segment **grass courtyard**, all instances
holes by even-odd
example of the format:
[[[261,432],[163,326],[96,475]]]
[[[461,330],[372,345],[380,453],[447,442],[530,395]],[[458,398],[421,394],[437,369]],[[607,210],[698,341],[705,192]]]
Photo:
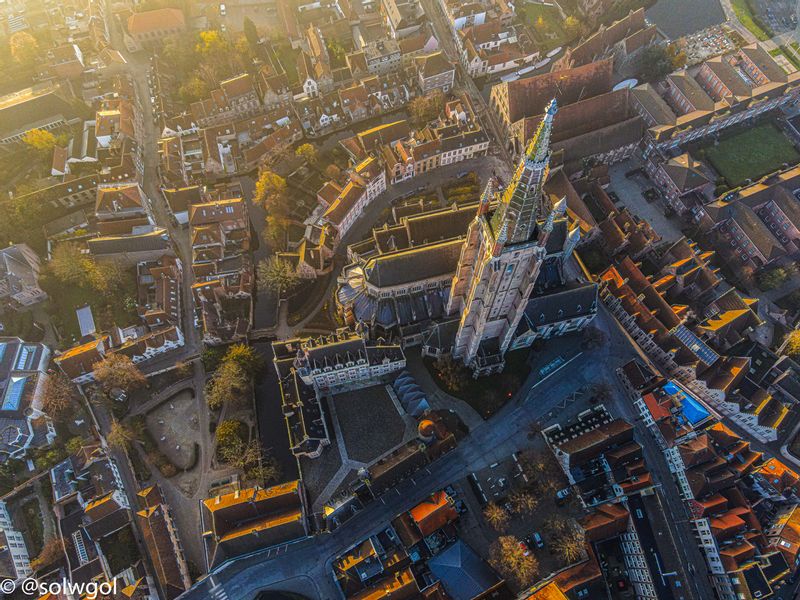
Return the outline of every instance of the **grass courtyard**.
[[[565,44],[576,36],[570,35],[564,30],[561,15],[557,7],[540,4],[524,3],[522,9],[525,21],[529,25],[537,43],[545,52]]]
[[[701,151],[702,155],[727,183],[731,187],[741,186],[747,179],[754,180],[780,169],[786,164],[793,165],[800,162],[800,155],[791,142],[773,123],[764,123],[723,139],[715,146],[710,146]]]

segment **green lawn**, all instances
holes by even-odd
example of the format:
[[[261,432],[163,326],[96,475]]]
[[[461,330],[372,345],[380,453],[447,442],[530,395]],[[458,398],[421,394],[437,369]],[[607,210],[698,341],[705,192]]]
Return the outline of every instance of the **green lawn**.
[[[800,162],[800,155],[786,136],[771,122],[748,129],[724,139],[718,145],[709,147],[701,151],[713,167],[727,182],[732,187],[740,186],[748,179],[755,180],[765,175],[781,169],[784,163],[791,165]]]
[[[570,36],[563,30],[561,15],[556,7],[537,4],[523,4],[522,9],[526,22],[530,27],[536,41],[541,48],[545,52],[557,47],[562,46],[570,40]]]
[[[64,344],[69,347],[80,339],[80,330],[75,310],[88,304],[92,307],[92,311],[98,331],[106,331],[114,324],[122,327],[138,322],[134,301],[137,293],[135,271],[132,269],[125,271],[123,292],[111,298],[100,296],[86,286],[65,286],[58,284],[57,280],[48,277],[43,279],[43,286],[50,296],[48,302],[50,314]]]
[[[38,555],[43,546],[44,537],[43,524],[38,501],[34,499],[25,503],[21,509],[23,518],[26,525],[27,533],[27,540],[30,545],[28,549],[29,554],[32,558]]]
[[[749,30],[760,41],[765,41],[773,37],[757,23],[751,10],[747,0],[731,0],[732,7],[736,16],[743,26]]]

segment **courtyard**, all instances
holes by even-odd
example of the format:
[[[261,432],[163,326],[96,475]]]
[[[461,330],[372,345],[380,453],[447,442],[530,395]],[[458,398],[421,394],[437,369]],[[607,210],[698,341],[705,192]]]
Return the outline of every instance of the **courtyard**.
[[[146,417],[146,423],[149,431],[160,449],[172,464],[181,469],[190,468],[195,460],[195,443],[199,435],[199,426],[193,390],[187,389],[180,392],[148,413]]]
[[[718,174],[725,180],[729,187],[734,188],[743,184],[748,180],[754,181],[763,176],[783,168],[784,164],[793,165],[800,162],[800,155],[791,142],[774,123],[768,122],[722,138],[716,145],[709,146],[699,151],[699,156],[706,159]]]
[[[377,385],[370,387],[338,394],[330,401],[333,405],[348,457],[351,460],[368,464],[374,461],[403,442],[407,424],[383,385]]]

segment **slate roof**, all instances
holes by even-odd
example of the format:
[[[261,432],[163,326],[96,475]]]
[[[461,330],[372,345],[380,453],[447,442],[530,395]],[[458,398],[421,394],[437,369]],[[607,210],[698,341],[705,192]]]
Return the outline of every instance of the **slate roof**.
[[[137,235],[128,235],[101,237],[91,239],[87,242],[91,254],[95,256],[136,252],[161,251],[171,251],[170,239],[165,229],[157,228],[151,232]]]
[[[597,309],[598,287],[596,283],[589,283],[573,289],[562,291],[544,296],[534,297],[529,300],[517,330],[517,335],[540,326],[595,313]]]
[[[412,281],[416,281],[445,276],[454,272],[456,268],[463,244],[462,240],[456,239],[450,241],[384,255],[372,259],[365,265],[364,270],[368,282],[378,287],[387,287],[399,285]]]
[[[700,169],[701,163],[693,159],[687,152],[677,157],[671,159],[662,165],[662,168],[682,193],[696,189],[710,182],[707,178]]]
[[[751,241],[766,258],[769,261],[785,254],[784,250],[778,241],[763,222],[759,219],[753,210],[741,202],[735,201],[727,205],[727,216],[737,223]]]
[[[17,132],[25,132],[28,127],[60,115],[67,120],[76,118],[77,114],[72,106],[61,96],[58,86],[38,86],[18,91],[0,98],[0,139]]]
[[[468,546],[463,541],[459,540],[457,542],[431,559],[428,563],[429,569],[442,583],[448,595],[454,600],[471,600],[485,592],[500,582],[499,578],[483,560]]]
[[[420,73],[423,78],[430,78],[454,70],[454,66],[449,62],[441,51],[439,51],[416,59]]]

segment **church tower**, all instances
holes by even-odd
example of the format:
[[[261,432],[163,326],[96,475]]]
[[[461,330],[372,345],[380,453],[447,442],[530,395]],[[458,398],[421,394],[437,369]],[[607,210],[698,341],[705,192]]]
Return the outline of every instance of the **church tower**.
[[[542,211],[543,186],[549,173],[551,131],[557,107],[554,99],[549,105],[508,186],[502,191],[495,189],[494,182],[490,182],[483,194],[477,216],[470,224],[452,284],[447,310],[450,315],[460,314],[460,322],[453,348],[453,356],[471,368],[476,376],[499,372],[504,368],[504,356],[527,305],[546,253],[545,248],[555,210],[551,211],[542,227],[537,223]]]

